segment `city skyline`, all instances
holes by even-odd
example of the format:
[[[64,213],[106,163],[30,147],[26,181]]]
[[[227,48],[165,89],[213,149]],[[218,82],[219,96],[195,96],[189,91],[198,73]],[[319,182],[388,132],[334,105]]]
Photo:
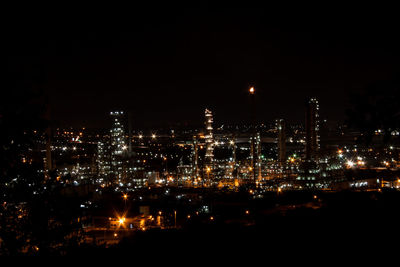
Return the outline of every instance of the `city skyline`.
[[[35,2],[35,9],[6,8],[4,39],[6,70],[0,106],[0,256],[85,256],[89,258],[127,256],[134,262],[138,259],[181,259],[183,255],[210,260],[243,257],[265,260],[277,259],[277,251],[288,257],[297,252],[311,260],[330,251],[336,256],[351,254],[360,259],[366,256],[354,250],[373,251],[381,258],[389,257],[399,235],[397,215],[400,204],[400,46],[397,9],[373,7],[373,13],[358,4],[354,10],[350,6],[308,7],[260,8],[211,8],[206,4],[180,9],[171,4],[165,7],[152,3],[150,7],[119,8],[115,10],[107,3],[107,12],[98,11],[96,3],[88,11],[70,4],[48,11]]]

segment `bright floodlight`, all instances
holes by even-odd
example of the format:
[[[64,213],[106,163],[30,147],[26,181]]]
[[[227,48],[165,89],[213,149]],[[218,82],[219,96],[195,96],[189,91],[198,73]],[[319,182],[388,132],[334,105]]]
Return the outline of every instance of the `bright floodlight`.
[[[354,166],[354,162],[350,160],[349,159],[346,163],[347,166],[351,168],[352,167]]]

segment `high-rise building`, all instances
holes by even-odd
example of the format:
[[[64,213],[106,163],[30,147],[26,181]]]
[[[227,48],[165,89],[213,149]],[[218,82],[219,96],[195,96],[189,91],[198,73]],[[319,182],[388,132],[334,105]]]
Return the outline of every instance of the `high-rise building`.
[[[108,139],[104,138],[103,140],[97,142],[97,156],[98,178],[98,183],[103,186],[107,186],[111,185],[111,181],[110,177],[111,173],[111,161],[110,144]]]
[[[282,119],[278,119],[276,122],[277,136],[278,156],[278,161],[280,166],[282,167],[285,165],[286,161],[286,135],[285,130],[286,132],[285,121]]]
[[[235,136],[232,136],[232,138],[230,142],[230,144],[232,147],[232,158],[231,163],[232,167],[231,172],[231,177],[234,179],[238,178],[237,177],[237,172],[236,163],[237,165],[236,158],[236,140]]]
[[[306,134],[305,159],[299,167],[299,174],[297,178],[301,183],[301,186],[307,188],[320,188],[324,185],[321,180],[321,174],[320,165],[318,161],[319,139],[319,106],[318,102],[316,98],[311,98],[306,104],[306,109],[305,128]]]
[[[262,168],[261,147],[261,137],[260,132],[257,132],[255,140],[256,158],[255,166],[257,170],[256,169],[257,173],[256,175],[258,180],[261,180],[262,178],[262,174],[261,170]]]
[[[193,135],[193,140],[192,159],[192,184],[198,184],[199,174],[199,166],[198,147],[198,140],[196,135],[194,137]]]
[[[204,164],[205,170],[207,177],[207,179],[211,179],[212,175],[213,166],[214,160],[214,145],[213,124],[213,116],[211,111],[207,109],[205,109],[205,123],[206,133],[205,138],[206,148]]]
[[[259,132],[257,132],[250,137],[250,153],[249,158],[250,156],[250,165],[251,175],[253,182],[257,182],[256,181],[261,179],[262,178],[261,169],[261,161],[262,163],[261,154],[261,137]]]
[[[112,126],[110,130],[110,139],[111,161],[111,171],[114,178],[113,180],[115,184],[122,186],[123,184],[123,179],[124,175],[123,170],[123,157],[127,149],[125,132],[123,124],[124,112],[122,111],[114,111],[110,113],[112,120]]]
[[[306,142],[305,155],[306,160],[317,160],[318,156],[319,144],[319,106],[318,102],[316,98],[312,98],[307,102],[306,109],[306,121],[305,125],[306,129]]]

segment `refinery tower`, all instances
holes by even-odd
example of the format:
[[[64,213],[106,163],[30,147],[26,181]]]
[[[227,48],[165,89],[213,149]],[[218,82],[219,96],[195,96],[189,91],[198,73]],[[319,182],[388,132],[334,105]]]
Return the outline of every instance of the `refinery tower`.
[[[312,98],[307,102],[306,111],[305,125],[306,129],[306,138],[305,159],[308,160],[317,160],[318,156],[319,146],[319,104],[316,98]]]
[[[207,183],[210,183],[211,181],[213,167],[214,157],[214,145],[213,124],[213,116],[211,111],[207,109],[205,109],[205,125],[206,131],[205,138],[206,148],[204,164]]]

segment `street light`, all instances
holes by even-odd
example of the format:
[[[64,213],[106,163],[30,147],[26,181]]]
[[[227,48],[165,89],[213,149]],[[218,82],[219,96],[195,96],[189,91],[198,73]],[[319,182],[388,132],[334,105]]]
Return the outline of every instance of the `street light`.
[[[125,207],[126,209],[126,203],[128,196],[127,194],[123,194],[123,196]]]
[[[124,222],[125,224],[126,218],[124,217],[122,217],[118,219],[119,224],[120,228],[121,226],[124,227]]]
[[[165,162],[165,170],[166,174],[165,183],[167,183],[168,177],[168,162],[167,157],[163,157],[163,159]]]
[[[249,92],[252,96],[253,95],[255,94],[255,88],[254,87],[250,87]]]
[[[174,223],[175,229],[177,227],[176,218],[177,212],[175,209],[174,214]]]
[[[209,175],[211,171],[211,169],[208,165],[206,169],[207,174],[207,178],[209,183],[210,183],[210,179]]]

